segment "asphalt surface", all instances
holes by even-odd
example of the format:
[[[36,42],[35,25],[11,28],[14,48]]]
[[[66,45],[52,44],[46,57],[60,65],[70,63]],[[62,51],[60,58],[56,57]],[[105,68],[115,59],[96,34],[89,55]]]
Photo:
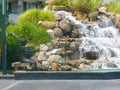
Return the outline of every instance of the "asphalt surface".
[[[120,90],[120,80],[118,79],[116,80],[0,80],[0,90]]]

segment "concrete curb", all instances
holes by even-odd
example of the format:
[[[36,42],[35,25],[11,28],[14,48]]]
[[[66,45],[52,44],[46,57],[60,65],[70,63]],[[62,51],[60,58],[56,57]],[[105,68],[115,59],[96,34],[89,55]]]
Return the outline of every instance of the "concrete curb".
[[[68,80],[66,79],[72,80],[83,79],[81,80],[85,79],[83,80],[88,79],[120,79],[120,70],[118,70],[116,71],[101,72],[99,71],[86,71],[88,72],[84,71],[17,71],[13,74],[15,74],[15,79],[18,80],[63,80],[61,79]]]
[[[15,76],[13,75],[0,75],[0,80],[3,79],[12,80],[10,79],[15,79]]]

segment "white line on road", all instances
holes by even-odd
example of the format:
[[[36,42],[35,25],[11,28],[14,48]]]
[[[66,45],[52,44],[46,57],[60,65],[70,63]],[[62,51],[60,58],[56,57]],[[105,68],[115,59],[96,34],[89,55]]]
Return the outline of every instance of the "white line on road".
[[[8,90],[13,87],[17,85],[22,82],[24,82],[22,80],[20,81],[18,81],[2,89],[3,90]]]

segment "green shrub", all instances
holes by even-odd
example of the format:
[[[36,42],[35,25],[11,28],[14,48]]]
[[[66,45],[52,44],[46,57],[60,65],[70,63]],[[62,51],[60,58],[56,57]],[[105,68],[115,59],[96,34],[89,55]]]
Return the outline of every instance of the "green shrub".
[[[33,23],[27,22],[22,22],[15,25],[12,25],[7,28],[7,36],[11,35],[15,37],[16,38],[20,38],[18,39],[22,38],[26,38],[29,44],[35,45],[35,46],[40,44],[49,42],[51,39],[48,35],[44,27],[32,24]]]
[[[39,20],[40,22],[40,20],[43,21],[55,21],[54,13],[52,11],[46,10],[34,9],[30,9],[32,10],[27,10],[25,13],[21,14],[19,18],[19,22],[25,21],[35,24],[37,24]]]
[[[19,61],[19,51],[20,43],[19,42],[15,42],[14,39],[10,38],[12,39],[8,38],[10,39],[7,39],[7,69],[12,69],[11,64],[14,62]]]
[[[108,11],[113,12],[120,14],[120,1],[116,0],[112,2],[108,5],[107,9],[108,7]]]
[[[22,22],[14,25],[9,25],[7,28],[7,36],[6,34],[7,38],[7,62],[8,68],[11,68],[11,63],[17,61],[19,61],[19,55],[20,39],[22,38],[26,38],[28,42],[27,44],[28,46],[32,46],[34,48],[40,44],[46,43],[51,41],[51,38],[50,38],[45,30],[46,29],[41,26],[38,26],[30,23],[28,22]]]
[[[99,5],[100,4],[100,0],[74,0],[76,1],[72,2],[71,6],[76,10],[77,10],[84,13],[90,13],[94,11],[96,11],[96,9]]]

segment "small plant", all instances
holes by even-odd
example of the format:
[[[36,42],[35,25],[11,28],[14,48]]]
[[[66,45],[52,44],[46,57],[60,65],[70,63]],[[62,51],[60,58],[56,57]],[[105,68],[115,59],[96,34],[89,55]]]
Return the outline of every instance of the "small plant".
[[[72,2],[71,6],[76,10],[81,11],[79,12],[87,13],[87,14],[92,12],[97,10],[95,9],[99,6],[100,0],[74,0],[76,1]]]
[[[107,6],[108,10],[108,11],[113,12],[120,14],[120,1],[116,0],[112,2]]]
[[[19,18],[19,22],[25,21],[35,24],[39,23],[37,22],[41,20],[42,21],[55,21],[54,13],[52,11],[46,10],[48,11],[44,10],[36,9],[30,9],[32,10],[27,10],[25,13],[21,14]]]

